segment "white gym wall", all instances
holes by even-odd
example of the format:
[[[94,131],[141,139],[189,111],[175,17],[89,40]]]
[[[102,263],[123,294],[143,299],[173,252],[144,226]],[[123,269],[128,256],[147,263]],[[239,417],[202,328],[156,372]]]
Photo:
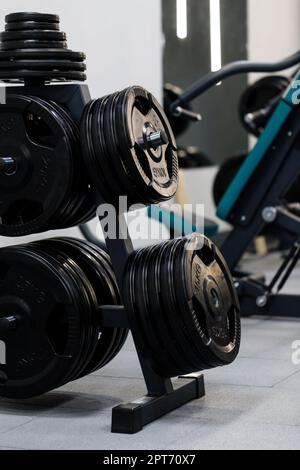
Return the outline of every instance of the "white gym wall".
[[[0,31],[4,31],[4,16],[9,13],[21,11],[32,11],[59,14],[61,22],[61,29],[67,33],[69,47],[76,51],[83,51],[87,54],[88,82],[93,97],[99,97],[122,89],[131,85],[142,85],[160,99],[162,94],[162,53],[161,0],[154,0],[150,2],[138,0],[86,0],[82,1],[58,0],[0,0]],[[1,238],[0,245],[23,243],[22,239],[7,239]],[[48,237],[49,233],[26,238],[26,239]],[[78,231],[74,229],[66,233],[78,235]]]
[[[74,50],[87,52],[88,80],[93,96],[99,96],[136,84],[144,86],[156,95],[160,96],[162,88],[162,44],[161,21],[161,0],[154,0],[150,2],[139,0],[85,0],[81,1],[59,0],[1,0],[0,5],[0,30],[4,30],[4,17],[6,13],[21,11],[33,11],[59,14],[61,21],[61,29],[67,33],[69,47]]]
[[[250,60],[267,61],[275,61],[290,55],[300,49],[300,4],[299,0],[248,0],[248,55]],[[257,75],[251,78],[251,80],[256,79]]]

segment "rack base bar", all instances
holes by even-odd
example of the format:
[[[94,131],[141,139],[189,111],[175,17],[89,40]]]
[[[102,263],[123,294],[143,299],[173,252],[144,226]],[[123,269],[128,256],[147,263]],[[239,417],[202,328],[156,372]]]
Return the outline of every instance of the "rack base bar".
[[[182,381],[188,382],[174,389],[171,393],[155,397],[145,396],[130,403],[120,405],[112,409],[112,433],[134,434],[141,431],[143,427],[164,415],[195,399],[199,399],[205,396],[205,391],[204,376],[199,374],[195,374],[181,377],[175,383],[175,385]]]

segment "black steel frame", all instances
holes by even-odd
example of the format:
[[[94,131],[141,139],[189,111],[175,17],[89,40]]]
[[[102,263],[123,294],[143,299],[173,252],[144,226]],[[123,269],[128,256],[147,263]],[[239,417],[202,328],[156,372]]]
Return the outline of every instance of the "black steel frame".
[[[196,399],[204,397],[205,393],[204,378],[202,374],[195,374],[178,378],[175,389],[171,379],[160,376],[151,368],[147,359],[138,345],[139,341],[135,341],[136,332],[132,331],[133,339],[147,389],[147,395],[137,400],[115,407],[112,411],[112,432],[132,434],[138,432],[147,424],[190,401]],[[107,250],[110,255],[120,289],[122,291],[123,278],[129,256],[134,252],[133,246],[128,233],[124,214],[119,214],[117,228],[117,233],[123,234],[123,239],[106,239]],[[124,306],[118,307],[112,306],[99,307],[102,325],[108,327],[125,327],[131,329],[129,317]]]
[[[256,236],[260,234],[263,228],[270,226],[284,231],[290,235],[295,244],[300,237],[300,216],[291,211],[284,201],[285,194],[300,174],[300,107],[295,107],[287,121],[277,136],[272,146],[246,186],[231,214],[229,221],[234,227],[220,248],[232,272],[236,271],[239,263],[247,249]],[[241,312],[243,316],[260,315],[300,318],[300,295],[283,295],[277,292],[273,292],[265,282],[253,279],[249,276],[242,276],[235,281],[241,305]]]

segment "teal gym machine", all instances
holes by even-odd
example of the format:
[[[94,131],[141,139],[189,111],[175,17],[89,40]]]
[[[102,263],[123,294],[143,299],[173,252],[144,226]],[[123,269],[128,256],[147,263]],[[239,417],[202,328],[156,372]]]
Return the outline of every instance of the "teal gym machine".
[[[241,303],[242,315],[262,315],[300,317],[300,295],[286,295],[281,292],[300,259],[300,213],[298,206],[286,204],[285,196],[300,174],[300,71],[294,77],[287,89],[278,99],[271,117],[253,149],[243,163],[226,191],[217,208],[217,214],[219,218],[231,224],[232,229],[220,247],[233,273],[237,274],[236,283]],[[287,231],[294,241],[290,250],[270,283],[256,277],[247,275],[237,275],[238,266],[248,247],[265,227],[272,227]],[[276,63],[258,63],[243,61],[231,63],[217,72],[210,73],[181,94],[171,107],[174,116],[185,116],[189,119],[190,111],[185,115],[185,107],[193,100],[220,82],[237,74],[254,72],[271,73],[288,69],[300,63],[300,52]],[[253,119],[259,118],[258,114],[253,114]]]

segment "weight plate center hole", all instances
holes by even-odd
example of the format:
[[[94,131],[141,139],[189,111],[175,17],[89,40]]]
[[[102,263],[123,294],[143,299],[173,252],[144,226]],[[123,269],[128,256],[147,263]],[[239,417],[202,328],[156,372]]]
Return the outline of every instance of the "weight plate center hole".
[[[17,173],[18,167],[18,166],[17,162],[15,158],[10,156],[3,156],[5,157],[0,157],[0,169],[1,173],[5,176],[13,176]]]
[[[143,127],[143,135],[138,138],[138,143],[143,149],[147,151],[150,156],[155,162],[159,162],[161,160],[163,151],[162,147],[168,143],[168,139],[166,134],[164,130],[160,129],[156,129],[150,122],[146,122]]]
[[[210,292],[211,297],[212,301],[212,305],[214,306],[215,310],[219,310],[220,308],[220,301],[219,296],[217,292],[213,287]]]
[[[213,279],[210,278],[205,281],[204,285],[206,301],[208,306],[209,313],[214,322],[219,323],[223,321],[224,307],[222,296],[222,293],[220,292],[216,283]]]

